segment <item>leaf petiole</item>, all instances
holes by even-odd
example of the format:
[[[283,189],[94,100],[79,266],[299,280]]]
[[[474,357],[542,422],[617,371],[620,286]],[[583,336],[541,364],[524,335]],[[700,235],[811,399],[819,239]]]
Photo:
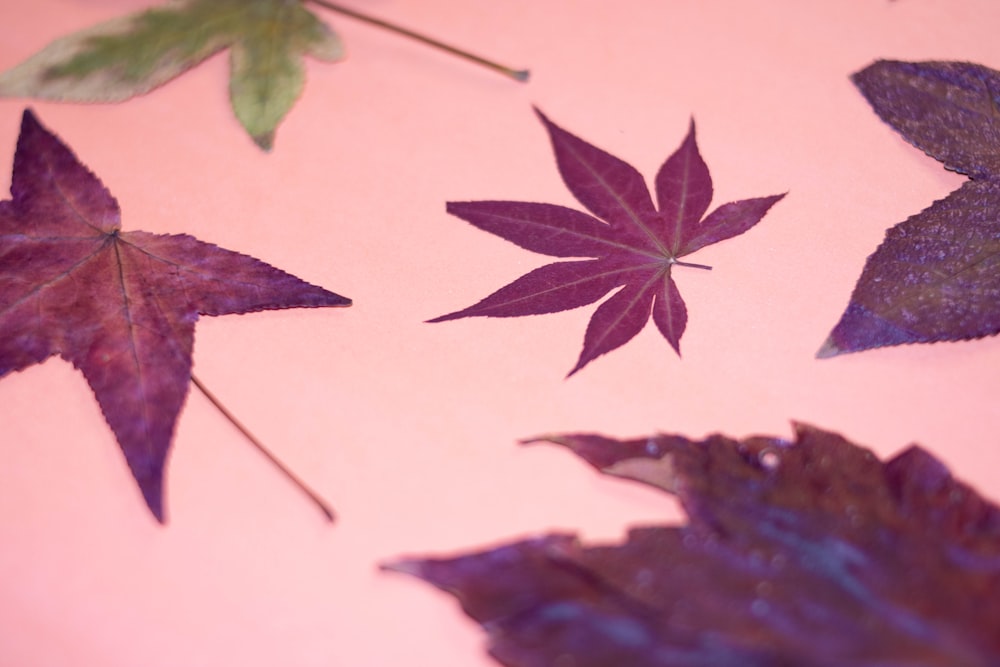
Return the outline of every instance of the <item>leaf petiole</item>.
[[[674,259],[670,262],[675,265],[684,267],[701,269],[706,270],[712,270],[712,267],[707,265],[685,262]]]
[[[527,81],[530,74],[528,70],[517,70],[486,59],[407,29],[326,0],[307,0],[325,8],[402,35],[491,69],[515,80],[523,82]]]
[[[244,426],[221,403],[192,373],[191,381],[201,392],[240,433],[301,491],[314,503],[330,522],[335,521],[335,514],[328,504],[315,492],[310,488],[294,473],[278,459]]]

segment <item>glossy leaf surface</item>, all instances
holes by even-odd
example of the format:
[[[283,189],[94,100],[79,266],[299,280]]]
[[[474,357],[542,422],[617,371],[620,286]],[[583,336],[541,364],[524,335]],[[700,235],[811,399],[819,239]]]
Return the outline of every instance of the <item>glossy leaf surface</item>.
[[[203,242],[186,235],[160,235],[120,229],[120,209],[114,197],[60,140],[43,128],[30,111],[25,111],[14,161],[10,200],[0,201],[0,378],[58,355],[73,364],[85,375],[154,516],[164,520],[162,476],[176,421],[190,386],[194,326],[199,316],[244,313],[269,309],[350,305],[350,300],[301,280],[256,259]]]
[[[526,249],[551,256],[592,258],[548,264],[527,274],[470,307],[430,320],[435,323],[470,316],[510,317],[557,312],[593,303],[613,290],[619,290],[597,308],[587,329],[583,350],[570,376],[594,359],[630,341],[651,318],[678,355],[688,312],[672,275],[673,266],[711,268],[678,260],[705,246],[739,235],[755,225],[782,195],[743,200],[723,205],[705,217],[712,197],[712,179],[697,147],[693,120],[682,146],[664,162],[655,179],[657,209],[641,174],[630,165],[558,127],[538,111],[549,134],[560,173],[569,190],[590,213],[550,204],[503,201],[449,202],[446,211]]]
[[[699,443],[672,434],[625,441],[587,434],[548,436],[543,439],[565,446],[599,470],[676,495],[690,519],[686,525],[635,527],[621,545],[586,546],[569,534],[547,535],[457,557],[403,559],[385,567],[421,578],[457,597],[466,613],[482,625],[489,635],[489,652],[508,667],[572,666],[597,667],[906,665],[912,667],[1000,664],[1000,509],[951,476],[945,466],[920,447],[912,446],[885,463],[837,434],[798,424],[794,442],[762,436],[739,441],[716,434]]]
[[[823,357],[898,344],[975,339],[1000,332],[1000,87],[1000,72],[975,64],[958,62],[934,62],[916,63],[880,61],[855,74],[852,79],[880,117],[907,140],[950,169],[969,176],[971,180],[945,198],[890,229],[881,245],[867,260],[849,304],[817,356]]]
[[[305,54],[331,63],[344,57],[341,39],[297,1],[277,0],[181,0],[119,18],[56,40],[19,65],[0,74],[0,95],[75,102],[119,102],[145,93],[165,83],[223,49],[230,48],[230,95],[234,112],[254,141],[264,149],[271,149],[276,128],[302,92],[305,76],[302,58]]]

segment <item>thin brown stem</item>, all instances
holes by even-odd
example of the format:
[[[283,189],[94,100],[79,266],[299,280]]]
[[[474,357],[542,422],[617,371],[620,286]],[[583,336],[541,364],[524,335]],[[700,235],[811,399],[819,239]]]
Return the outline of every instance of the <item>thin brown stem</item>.
[[[336,515],[326,502],[278,459],[244,426],[234,416],[193,374],[191,378],[192,382],[201,392],[240,433],[302,492],[313,502],[329,521],[334,521]]]
[[[706,270],[712,270],[711,266],[701,264],[685,262],[674,259],[672,263],[676,265],[690,268],[694,268]]]
[[[528,70],[517,70],[489,60],[402,27],[362,13],[339,4],[325,0],[308,0],[320,6],[407,37],[486,67],[518,81],[524,82],[528,80],[530,74]]]

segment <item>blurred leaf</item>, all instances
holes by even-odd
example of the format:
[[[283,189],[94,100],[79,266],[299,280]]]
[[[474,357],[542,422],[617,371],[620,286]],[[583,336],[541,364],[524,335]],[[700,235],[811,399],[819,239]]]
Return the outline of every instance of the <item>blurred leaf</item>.
[[[574,536],[556,533],[457,557],[403,559],[384,567],[420,578],[457,597],[466,613],[488,631],[490,654],[507,667],[716,667],[829,666],[986,667],[1000,664],[1000,509],[951,476],[943,464],[915,445],[885,463],[836,434],[798,424],[794,442],[761,436],[739,441],[716,434],[699,443],[669,434],[623,442],[596,435],[550,435],[543,439],[566,446],[601,471],[675,494],[690,518],[686,525],[635,528],[621,545],[583,546]]]
[[[259,147],[271,149],[276,128],[302,92],[305,78],[302,56],[309,55],[328,62],[343,58],[343,48],[339,37],[296,0],[181,0],[159,7],[113,20],[56,40],[21,64],[0,74],[0,96],[79,102],[119,102],[145,93],[165,83],[219,51],[230,48],[230,96],[236,116]]]

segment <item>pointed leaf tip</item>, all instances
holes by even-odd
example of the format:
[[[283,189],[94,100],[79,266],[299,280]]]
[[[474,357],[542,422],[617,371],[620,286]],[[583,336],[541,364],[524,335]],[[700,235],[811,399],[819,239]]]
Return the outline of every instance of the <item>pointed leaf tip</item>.
[[[254,142],[258,147],[267,152],[271,152],[273,148],[276,131],[271,131],[266,133],[254,136],[252,138]]]
[[[22,129],[29,125],[29,124],[38,125],[39,123],[36,115],[31,107],[26,107],[23,111],[22,116],[22,120],[21,125]]]
[[[837,345],[832,336],[829,336],[817,352],[815,356],[818,359],[832,358],[832,357],[840,355],[843,351]]]
[[[378,567],[380,571],[404,574],[418,578],[422,578],[423,566],[423,561],[416,559],[400,559],[398,560],[390,561],[379,563]]]

